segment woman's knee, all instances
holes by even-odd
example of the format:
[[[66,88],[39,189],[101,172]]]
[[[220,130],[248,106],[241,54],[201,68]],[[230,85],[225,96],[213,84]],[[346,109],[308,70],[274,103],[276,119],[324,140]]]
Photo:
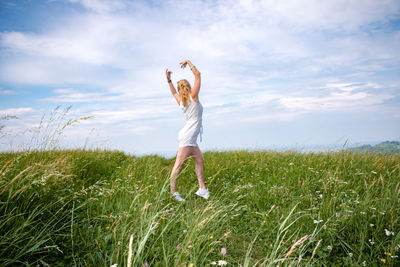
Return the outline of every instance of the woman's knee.
[[[198,155],[200,156],[195,157],[195,163],[198,164],[203,165],[204,163],[204,157],[202,155]]]
[[[188,159],[182,158],[177,158],[175,162],[174,168],[177,169],[181,170],[185,164],[187,160]]]

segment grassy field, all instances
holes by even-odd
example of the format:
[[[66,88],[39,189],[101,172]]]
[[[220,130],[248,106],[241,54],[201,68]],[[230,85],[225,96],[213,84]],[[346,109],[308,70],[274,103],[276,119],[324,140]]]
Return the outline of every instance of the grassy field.
[[[243,266],[336,266],[400,266],[400,244],[400,154],[361,154],[341,151],[336,153],[256,152],[237,151],[204,153],[206,183],[212,194],[208,201],[196,196],[197,182],[194,172],[194,162],[190,161],[179,178],[178,187],[180,193],[187,199],[186,203],[176,203],[169,197],[168,180],[174,161],[157,156],[133,157],[120,152],[71,150],[59,151],[15,153],[0,153],[0,266],[7,266],[135,266],[208,266],[212,265]]]

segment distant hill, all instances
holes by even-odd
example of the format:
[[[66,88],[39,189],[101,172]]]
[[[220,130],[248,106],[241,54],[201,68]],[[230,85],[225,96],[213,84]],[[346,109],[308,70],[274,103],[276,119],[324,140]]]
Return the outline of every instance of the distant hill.
[[[348,149],[354,152],[368,152],[368,151],[372,152],[376,152],[395,153],[400,153],[400,142],[398,141],[384,141],[374,146],[368,145],[363,145],[358,147],[350,148]]]

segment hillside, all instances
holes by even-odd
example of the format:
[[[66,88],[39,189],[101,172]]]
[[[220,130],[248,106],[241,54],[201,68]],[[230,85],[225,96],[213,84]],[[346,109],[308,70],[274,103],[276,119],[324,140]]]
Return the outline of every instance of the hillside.
[[[0,266],[116,266],[128,266],[129,259],[132,266],[208,266],[212,265],[245,266],[276,266],[279,262],[284,266],[309,263],[314,266],[377,266],[384,263],[390,266],[399,266],[400,214],[399,194],[400,154],[369,154],[348,152],[303,154],[292,152],[257,151],[208,152],[204,154],[206,183],[212,194],[208,201],[199,198],[193,193],[198,189],[192,160],[179,178],[178,190],[187,199],[187,203],[175,203],[168,195],[168,179],[174,160],[156,156],[134,157],[115,151],[92,151],[72,150],[0,154]]]
[[[357,152],[375,152],[394,153],[400,153],[400,142],[398,141],[384,141],[386,142],[382,142],[374,146],[368,145],[363,145],[358,147],[350,148],[349,150]]]

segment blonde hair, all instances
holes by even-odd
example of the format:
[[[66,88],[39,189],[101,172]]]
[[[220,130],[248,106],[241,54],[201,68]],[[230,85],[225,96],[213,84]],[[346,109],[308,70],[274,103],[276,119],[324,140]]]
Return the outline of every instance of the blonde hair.
[[[181,98],[181,101],[184,107],[186,107],[187,104],[190,100],[191,87],[189,82],[187,80],[183,79],[179,81],[178,82],[178,91]]]

